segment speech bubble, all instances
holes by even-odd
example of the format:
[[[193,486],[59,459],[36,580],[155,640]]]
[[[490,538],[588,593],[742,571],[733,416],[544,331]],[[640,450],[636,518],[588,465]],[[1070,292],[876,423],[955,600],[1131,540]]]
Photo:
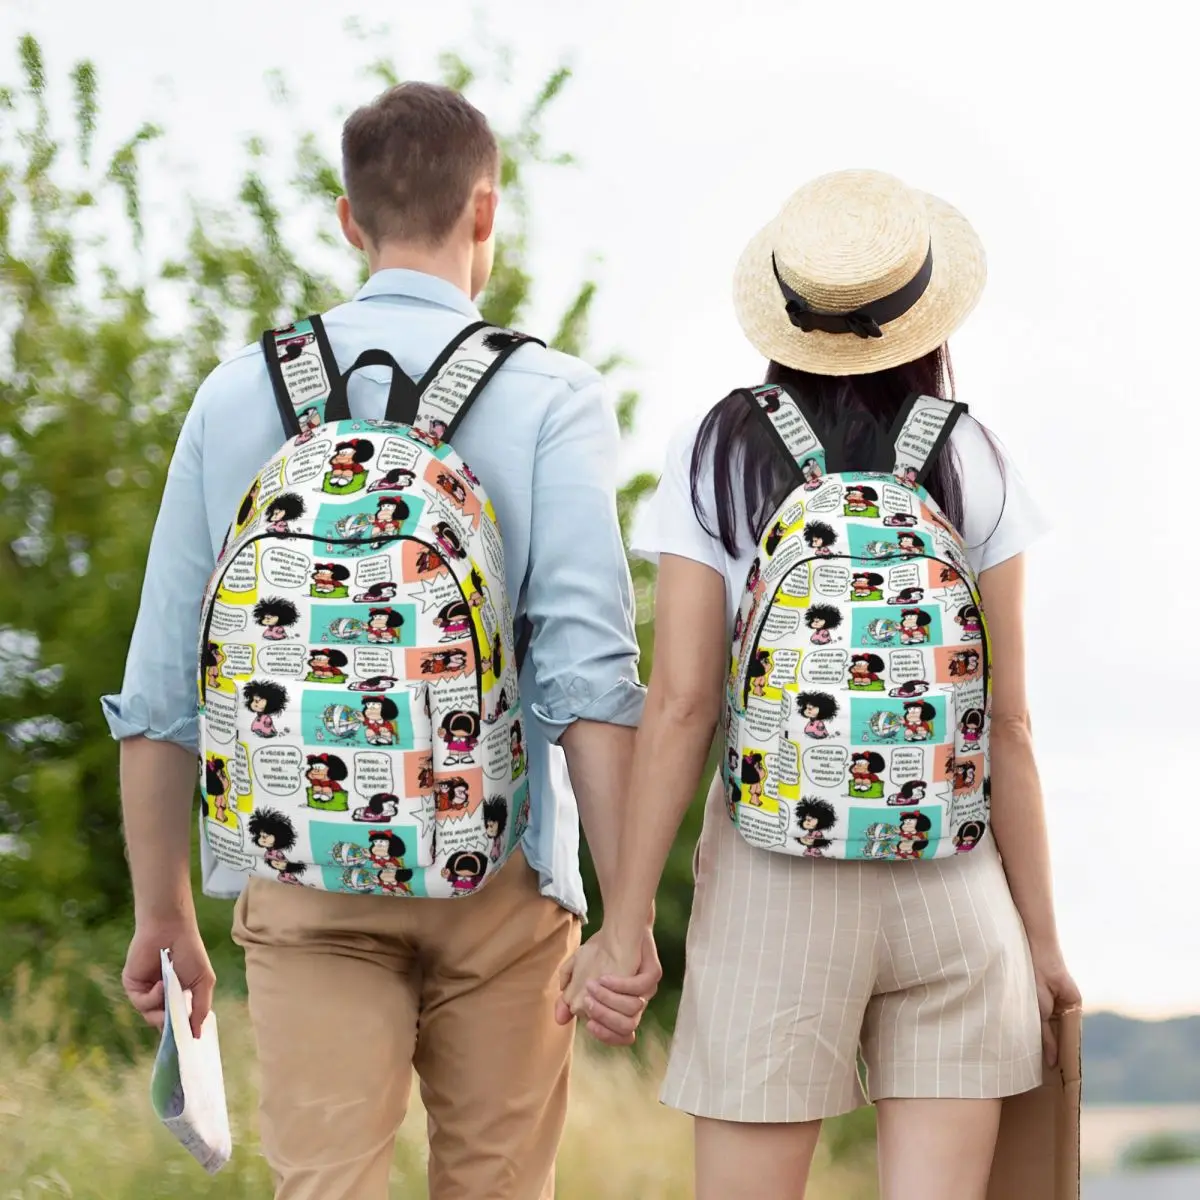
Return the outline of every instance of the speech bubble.
[[[358,587],[369,588],[374,585],[386,582],[396,582],[397,578],[394,572],[391,557],[387,553],[360,559],[357,563],[355,570],[355,581]]]
[[[762,848],[785,845],[788,817],[787,809],[781,803],[773,813],[745,804],[739,805],[738,828],[743,838],[752,845]]]
[[[480,530],[484,552],[486,574],[491,578],[503,580],[505,578],[503,545],[500,538],[498,527],[489,519],[485,518],[481,523]]]
[[[890,757],[889,775],[894,784],[901,786],[912,780],[922,779],[924,775],[924,751],[916,747],[900,747],[893,750]]]
[[[298,792],[302,786],[301,772],[303,757],[299,748],[295,746],[272,744],[257,749],[251,754],[255,781],[264,790],[272,795],[283,796]]]
[[[512,757],[510,741],[510,724],[506,722],[496,726],[486,735],[483,746],[484,775],[491,779],[510,780],[512,772]]]
[[[398,469],[413,471],[420,456],[420,450],[416,444],[408,440],[395,437],[390,437],[385,440],[377,460],[378,469],[384,473]]]
[[[918,679],[929,680],[922,652],[915,650],[895,650],[888,654],[888,674],[892,681],[899,684]]]
[[[810,593],[809,564],[802,564],[790,572],[780,584],[780,592],[784,595],[799,599],[807,598]]]
[[[367,679],[375,677],[396,677],[392,651],[382,647],[358,647],[353,650],[353,665],[355,674],[361,678]]]
[[[268,502],[284,487],[284,463],[279,460],[275,460],[264,470],[261,476],[259,495],[261,507],[265,510],[268,506]]]
[[[254,664],[254,646],[247,644],[226,642],[222,647],[226,656],[221,668],[221,674],[228,678],[245,677],[252,673]]]
[[[768,613],[761,630],[761,638],[765,641],[777,641],[795,632],[799,626],[799,616],[797,612],[778,609],[773,609]]]
[[[392,755],[380,752],[356,752],[353,757],[353,775],[355,792],[366,799],[378,793],[395,793],[392,768]]]
[[[236,698],[210,689],[205,694],[205,723],[208,734],[215,740],[222,743],[227,743],[233,740],[235,730],[238,705]]]
[[[848,651],[836,649],[825,649],[807,652],[802,658],[800,674],[803,680],[808,683],[830,685],[845,683],[848,660]]]
[[[235,830],[214,821],[205,821],[205,834],[209,845],[218,861],[241,873],[251,870],[254,860],[243,848],[243,836],[240,826]]]
[[[444,677],[433,680],[428,685],[431,691],[431,705],[436,715],[454,711],[477,711],[478,689],[474,678],[460,675],[448,678]]]
[[[232,782],[234,793],[238,796],[248,796],[252,790],[252,784],[249,759],[245,745],[239,741],[235,748],[235,752],[233,761]]]
[[[306,650],[302,644],[262,645],[258,651],[258,667],[263,673],[277,677],[290,677],[297,678],[306,674]]]
[[[326,463],[331,451],[331,443],[327,440],[319,440],[307,444],[298,450],[286,463],[285,474],[288,485],[300,485],[323,475]]]
[[[257,580],[257,564],[256,547],[253,542],[242,548],[228,565],[221,583],[222,590],[231,593],[242,593],[254,590]]]
[[[837,484],[826,483],[808,499],[808,512],[813,513],[830,513],[841,506],[841,489]]]
[[[781,738],[777,753],[768,757],[768,770],[771,776],[775,776],[783,786],[796,786],[799,782],[799,752],[796,744],[785,738]]]
[[[420,603],[422,613],[439,610],[446,605],[461,598],[459,589],[453,578],[447,575],[440,575],[432,579],[428,578],[422,579],[418,588],[409,590],[409,596]]]
[[[920,586],[921,581],[920,566],[914,563],[891,568],[888,572],[888,587],[891,593],[895,594],[912,587]]]
[[[813,571],[813,581],[815,589],[819,594],[826,596],[841,596],[845,594],[849,586],[850,580],[850,572],[848,568],[839,565],[824,563],[815,567]]]
[[[976,603],[969,588],[960,578],[955,584],[939,593],[935,594],[934,598],[938,600],[947,613],[956,612],[965,605]]]
[[[286,589],[296,589],[301,587],[307,582],[311,561],[306,554],[287,546],[271,546],[262,553],[261,570],[263,577],[270,586]]]
[[[911,513],[913,508],[913,496],[906,490],[897,486],[885,484],[882,489],[882,504],[885,510],[895,513]]]
[[[803,774],[816,786],[826,788],[836,787],[845,781],[849,752],[845,747],[836,745],[822,745],[804,749],[802,756]]]
[[[244,629],[247,624],[247,616],[246,611],[218,602],[213,605],[210,627],[210,636],[217,638],[223,638]]]
[[[779,515],[778,522],[786,529],[793,527],[801,520],[804,514],[804,503],[800,500],[794,500]]]
[[[772,655],[772,670],[768,678],[769,686],[780,688],[784,687],[795,682],[796,670],[800,657],[799,651],[782,648],[774,651]]]
[[[756,744],[762,744],[767,742],[778,734],[784,718],[784,711],[779,702],[751,696],[747,702],[744,721],[746,729]]]

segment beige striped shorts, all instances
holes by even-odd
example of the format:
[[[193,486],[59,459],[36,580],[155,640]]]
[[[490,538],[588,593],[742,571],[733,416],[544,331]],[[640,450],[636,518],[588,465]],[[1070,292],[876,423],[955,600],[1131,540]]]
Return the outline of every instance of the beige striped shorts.
[[[1041,1034],[1030,954],[994,842],[989,835],[970,854],[923,862],[868,862],[796,857],[755,849],[744,842],[727,816],[718,777],[709,794],[696,860],[696,890],[687,941],[685,982],[661,1101],[697,1116],[743,1122],[796,1122],[831,1117],[883,1098],[996,1098],[1028,1091],[1041,1083]],[[859,1076],[859,1057],[865,1067],[865,1090]]]

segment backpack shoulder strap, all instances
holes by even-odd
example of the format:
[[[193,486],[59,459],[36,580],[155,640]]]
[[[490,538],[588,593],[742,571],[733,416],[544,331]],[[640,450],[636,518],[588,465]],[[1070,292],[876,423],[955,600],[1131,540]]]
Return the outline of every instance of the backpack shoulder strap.
[[[414,426],[444,441],[449,441],[481,392],[510,355],[527,343],[546,344],[538,339],[521,333],[478,322],[467,326],[442,353],[423,376]]]
[[[826,450],[815,429],[815,423],[805,404],[785,385],[761,385],[750,389],[739,389],[758,418],[771,433],[774,441],[783,456],[791,466],[799,484],[824,475],[826,469]]]
[[[312,425],[324,423],[326,404],[339,379],[338,368],[320,316],[315,314],[283,328],[264,332],[260,341],[283,427],[288,439],[298,435],[311,423],[307,419],[302,427],[300,416],[312,410],[318,419]]]
[[[880,470],[889,470],[901,481],[916,485],[923,483],[959,418],[968,411],[967,406],[960,402],[913,394],[902,407],[891,434],[889,451],[894,461],[888,465],[880,464]]]

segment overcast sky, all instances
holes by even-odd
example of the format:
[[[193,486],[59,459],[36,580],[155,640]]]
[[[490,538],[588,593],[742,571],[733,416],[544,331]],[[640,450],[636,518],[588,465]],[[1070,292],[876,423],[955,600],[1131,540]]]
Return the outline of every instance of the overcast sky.
[[[1123,6],[1124,18],[1101,16],[1095,4],[918,2],[745,0],[736,5],[624,0],[588,5],[509,0],[491,8],[490,31],[516,48],[514,86],[482,91],[476,99],[501,121],[553,65],[568,59],[576,76],[548,123],[552,144],[579,154],[580,168],[538,175],[534,198],[539,296],[530,331],[549,333],[560,305],[585,270],[602,281],[593,334],[597,349],[620,349],[634,362],[624,381],[644,394],[628,466],[657,468],[665,438],[681,420],[762,374],[732,315],[729,280],[740,249],[800,182],[827,170],[861,165],[888,170],[958,205],[979,229],[990,256],[990,284],[980,307],[953,344],[961,398],[1003,441],[1055,526],[1031,557],[1030,679],[1066,952],[1089,1003],[1147,1015],[1200,1010],[1200,878],[1190,837],[1200,826],[1200,775],[1190,714],[1192,649],[1168,647],[1195,616],[1196,555],[1185,507],[1197,485],[1197,268],[1194,62],[1172,7],[1162,1]],[[262,74],[279,67],[293,84],[295,124],[314,129],[334,156],[341,115],[376,90],[360,71],[373,56],[392,55],[409,76],[429,75],[438,49],[473,46],[475,6],[453,0],[387,5],[393,28],[364,43],[345,36],[341,23],[367,5],[311,0],[278,5],[215,0],[193,7],[148,0],[0,0],[0,78],[12,79],[14,37],[28,29],[42,36],[55,79],[82,55],[97,62],[104,90],[103,125],[113,138],[148,116],[167,125],[164,185],[224,197],[237,179],[244,137],[278,123]]]

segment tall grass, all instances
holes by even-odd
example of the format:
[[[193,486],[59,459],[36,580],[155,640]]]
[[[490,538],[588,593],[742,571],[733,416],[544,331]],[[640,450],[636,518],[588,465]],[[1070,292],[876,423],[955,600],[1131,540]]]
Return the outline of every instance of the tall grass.
[[[0,1021],[0,1200],[40,1200],[60,1196],[76,1200],[200,1200],[263,1200],[271,1195],[270,1175],[258,1152],[255,1135],[256,1076],[243,999],[227,995],[217,998],[227,1089],[236,1146],[233,1161],[217,1176],[208,1178],[157,1123],[148,1104],[150,1052],[143,1050],[131,1064],[96,1047],[82,1050],[73,1035],[74,1018],[62,975],[37,979],[18,971],[9,1012]],[[568,1125],[559,1158],[558,1196],[563,1200],[685,1200],[693,1195],[690,1118],[659,1105],[656,1094],[666,1055],[662,1039],[652,1035],[640,1060],[626,1053],[603,1052],[581,1037],[574,1073]],[[873,1160],[865,1137],[839,1122],[822,1145],[809,1200],[871,1200],[875,1195]],[[399,1200],[426,1196],[424,1118],[416,1091],[397,1145],[391,1195]],[[124,1003],[113,993],[112,1021],[124,1026],[127,1020]],[[92,983],[111,994],[112,983],[98,974]]]

